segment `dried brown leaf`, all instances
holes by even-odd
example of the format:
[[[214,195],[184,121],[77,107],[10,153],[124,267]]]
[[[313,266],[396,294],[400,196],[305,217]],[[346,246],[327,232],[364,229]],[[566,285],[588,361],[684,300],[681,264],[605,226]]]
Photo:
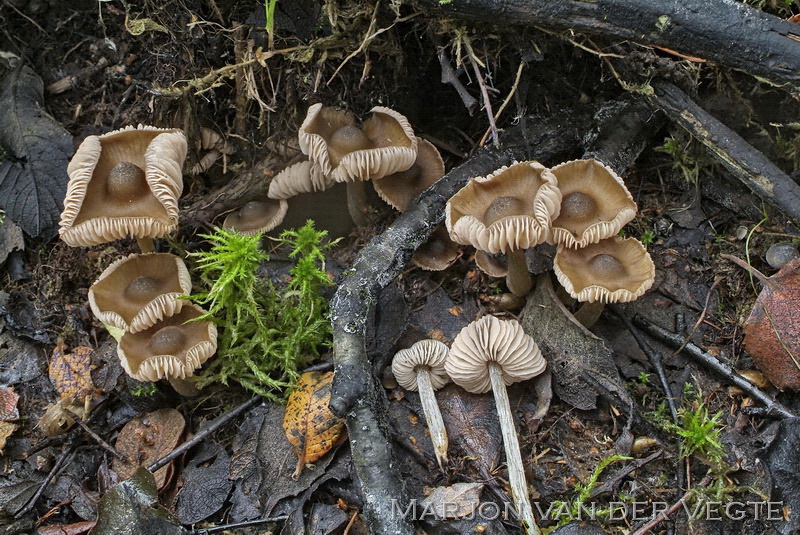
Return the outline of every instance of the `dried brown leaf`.
[[[477,483],[457,483],[451,486],[435,488],[431,494],[423,500],[422,505],[425,512],[431,511],[437,519],[448,519],[461,518],[471,515],[476,510],[480,503],[480,495],[483,488],[483,484]]]
[[[0,421],[13,421],[19,419],[19,412],[17,406],[19,400],[19,396],[14,391],[13,387],[0,388]]]
[[[17,424],[5,421],[0,421],[0,455],[3,455],[3,449],[5,445],[7,438],[18,428]]]
[[[297,479],[305,465],[313,463],[347,438],[344,420],[335,416],[329,409],[333,372],[309,372],[302,375],[288,400],[283,425],[287,438],[295,450],[298,457],[298,463],[293,477]]]
[[[56,390],[62,398],[71,397],[82,399],[92,394],[94,387],[91,377],[91,360],[92,348],[81,346],[74,348],[71,353],[67,353],[63,340],[59,338],[53,351],[49,367],[49,375],[54,384]]]

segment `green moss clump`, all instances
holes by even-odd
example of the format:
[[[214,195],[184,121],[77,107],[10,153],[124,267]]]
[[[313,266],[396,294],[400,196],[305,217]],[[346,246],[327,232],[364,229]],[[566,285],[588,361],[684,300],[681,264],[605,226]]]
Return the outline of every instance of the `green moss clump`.
[[[269,258],[259,247],[262,235],[248,236],[217,228],[213,234],[203,236],[213,245],[209,251],[192,253],[207,291],[195,295],[190,298],[207,307],[209,312],[198,320],[213,320],[219,328],[217,356],[196,380],[199,388],[219,381],[227,385],[232,379],[253,392],[275,401],[283,401],[288,388],[294,384],[301,370],[320,355],[320,350],[330,345],[331,327],[328,318],[328,303],[320,291],[333,283],[325,271],[325,251],[336,242],[323,243],[328,232],[315,230],[313,221],[309,221],[301,229],[283,231],[277,240],[291,249],[289,257],[296,262],[290,271],[291,279],[285,287],[277,288],[258,274],[259,266]]]

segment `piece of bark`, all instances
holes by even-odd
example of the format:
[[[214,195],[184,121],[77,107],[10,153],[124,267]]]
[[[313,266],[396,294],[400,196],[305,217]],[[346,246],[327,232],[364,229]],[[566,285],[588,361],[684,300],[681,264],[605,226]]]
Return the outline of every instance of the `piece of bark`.
[[[595,34],[666,48],[683,54],[708,60],[730,68],[743,71],[795,93],[800,93],[800,27],[796,24],[757,10],[743,3],[726,0],[664,0],[657,2],[646,0],[598,0],[590,2],[581,0],[548,1],[544,0],[458,0],[442,4],[439,0],[413,0],[418,4],[448,17],[485,22],[500,26],[505,25],[533,26]]]
[[[800,224],[800,186],[760,152],[754,148],[735,132],[700,107],[679,88],[667,82],[652,82],[651,85],[656,93],[648,98],[653,106],[664,111],[670,119],[679,124],[706,146],[712,156],[720,162],[731,174],[745,185],[761,199],[781,210],[796,223]]]

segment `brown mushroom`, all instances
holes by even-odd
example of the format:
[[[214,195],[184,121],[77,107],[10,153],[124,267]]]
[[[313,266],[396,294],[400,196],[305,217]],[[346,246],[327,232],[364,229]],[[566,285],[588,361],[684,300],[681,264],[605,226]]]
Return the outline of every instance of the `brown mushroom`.
[[[270,183],[268,195],[269,199],[285,200],[300,194],[327,190],[337,182],[326,176],[319,165],[313,162],[306,160],[287,167],[275,176]]]
[[[153,238],[162,236],[176,228],[178,221],[178,199],[183,189],[182,168],[187,152],[186,138],[179,130],[158,128],[141,125],[137,128],[129,127],[102,135],[86,137],[68,165],[69,182],[62,212],[59,232],[62,239],[70,246],[93,246],[129,236],[138,240],[143,252],[153,252]]]
[[[377,193],[382,199],[400,212],[404,212],[411,201],[443,176],[445,171],[444,163],[439,152],[433,144],[421,138],[417,138],[418,145],[417,154],[414,164],[407,170],[391,174],[379,179],[373,179],[372,183]]]
[[[392,365],[392,371],[398,383],[404,388],[411,391],[419,391],[420,399],[429,429],[435,455],[441,469],[447,461],[448,439],[440,411],[433,393],[447,384],[450,380],[444,368],[445,361],[449,350],[445,344],[437,340],[427,339],[415,343],[410,348],[399,351],[395,356]]]
[[[471,393],[480,394],[492,389],[495,397],[501,427],[509,474],[509,481],[518,515],[528,533],[539,533],[528,496],[528,491],[517,437],[506,389],[507,385],[533,378],[545,370],[546,363],[535,341],[523,331],[522,326],[515,320],[507,321],[491,316],[485,316],[462,329],[453,342],[445,366],[447,373],[455,383]]]
[[[428,271],[442,271],[446,269],[456,261],[461,254],[460,248],[450,238],[449,234],[444,226],[440,225],[431,235],[427,241],[417,248],[413,255],[411,260],[413,264],[422,269]]]
[[[655,274],[655,267],[644,246],[637,239],[612,237],[579,249],[572,249],[559,245],[554,261],[554,271],[560,283],[570,295],[577,300],[594,305],[582,309],[575,315],[585,326],[591,326],[602,312],[604,303],[621,303],[633,301],[646,292],[653,285]]]
[[[593,158],[566,162],[550,169],[558,180],[558,186],[562,194],[560,214],[552,223],[549,242],[563,244],[568,247],[577,248],[617,235],[622,227],[633,219],[637,212],[637,206],[622,180],[613,170]]]
[[[362,226],[366,221],[362,210],[366,203],[363,181],[381,178],[393,173],[408,169],[415,161],[417,150],[417,140],[406,118],[394,111],[384,107],[376,107],[371,110],[372,116],[359,128],[355,117],[352,113],[316,104],[311,106],[298,134],[300,149],[314,162],[320,165],[324,174],[336,181],[348,183],[348,207],[355,222]]]
[[[105,270],[89,289],[88,297],[92,311],[104,324],[135,333],[148,328],[163,318],[178,313],[187,301],[180,298],[191,293],[191,278],[183,261],[177,256],[166,253],[150,253],[148,254],[132,254],[113,263]]]
[[[126,332],[119,341],[118,353],[123,369],[133,378],[140,381],[156,381],[163,378],[184,379],[193,375],[194,371],[213,355],[217,346],[217,328],[211,321],[194,321],[206,312],[198,306],[190,303],[185,305],[178,314],[165,318],[145,330],[135,333]]]
[[[270,231],[279,225],[283,220],[288,209],[288,204],[286,200],[275,200],[270,199],[263,201],[252,201],[247,203],[227,216],[223,224],[223,228],[235,230],[242,234],[251,235]]]
[[[510,291],[517,295],[526,295],[532,286],[532,282],[525,259],[524,250],[540,243],[549,235],[551,221],[558,216],[561,197],[556,178],[550,171],[538,162],[521,162],[500,169],[488,176],[475,178],[448,201],[446,209],[446,224],[451,237],[457,243],[473,245],[476,249],[490,253],[503,252],[507,254],[508,266],[506,281]]]

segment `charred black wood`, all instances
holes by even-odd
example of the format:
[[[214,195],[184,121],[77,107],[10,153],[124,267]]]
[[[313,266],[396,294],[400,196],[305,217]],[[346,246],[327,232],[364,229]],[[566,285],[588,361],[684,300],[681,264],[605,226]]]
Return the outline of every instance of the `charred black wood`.
[[[705,59],[733,69],[743,71],[795,93],[800,93],[800,28],[795,24],[757,10],[743,3],[726,0],[666,0],[655,2],[647,0],[598,0],[590,2],[579,0],[458,0],[444,4],[436,0],[415,0],[416,4],[443,16],[498,25],[534,26],[555,30],[568,30],[604,36],[662,47],[688,55]]]

